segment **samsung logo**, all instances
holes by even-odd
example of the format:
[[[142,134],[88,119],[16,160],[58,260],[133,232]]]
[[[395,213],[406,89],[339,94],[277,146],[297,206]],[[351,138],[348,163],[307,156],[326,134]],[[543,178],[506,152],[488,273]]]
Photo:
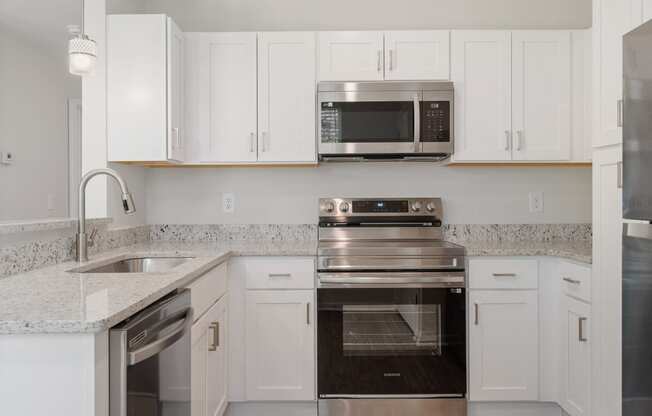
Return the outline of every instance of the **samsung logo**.
[[[399,373],[383,373],[384,377],[401,377],[401,374]]]

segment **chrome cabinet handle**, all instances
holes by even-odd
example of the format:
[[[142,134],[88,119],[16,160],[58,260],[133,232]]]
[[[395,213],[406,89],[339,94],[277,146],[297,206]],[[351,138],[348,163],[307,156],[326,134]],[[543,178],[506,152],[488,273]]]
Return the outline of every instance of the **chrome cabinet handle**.
[[[580,317],[578,320],[578,340],[581,342],[587,342],[588,340],[584,333],[584,322],[586,322],[588,318],[584,317]]]
[[[382,65],[381,61],[382,55],[382,51],[379,49],[377,52],[377,70],[379,73],[382,69]]]
[[[479,325],[479,308],[478,303],[474,303],[474,323],[476,326]]]
[[[492,275],[497,278],[500,277],[514,277],[518,276],[514,273],[493,273]]]
[[[622,189],[623,187],[623,163],[624,162],[621,161],[617,162],[617,187],[618,189]]]
[[[208,351],[216,351],[219,346],[220,342],[219,326],[219,322],[215,321],[217,322],[212,322],[209,326],[209,327],[213,332],[213,341],[211,345],[209,345]]]
[[[390,49],[389,52],[389,70],[392,71],[393,69],[393,56],[394,54],[392,49]]]
[[[250,152],[253,153],[254,153],[255,149],[255,136],[254,132],[251,132],[250,135]]]
[[[617,127],[623,127],[624,104],[622,99],[617,100]]]
[[[581,284],[581,282],[580,280],[572,279],[567,277],[563,277],[562,280],[568,282],[568,283],[577,285]]]
[[[414,136],[415,152],[419,152],[421,149],[419,148],[421,123],[420,116],[421,116],[420,111],[420,101],[418,96],[413,97],[414,111]]]
[[[310,325],[310,308],[311,304],[309,301],[306,305],[306,322],[309,327]]]
[[[505,130],[505,145],[504,149],[505,151],[509,151],[510,149],[511,135],[511,131],[507,130]]]
[[[523,130],[517,130],[516,141],[516,146],[515,146],[517,151],[521,151],[523,142]]]
[[[262,144],[262,151],[265,152],[268,150],[267,141],[266,142],[267,133],[264,131],[261,132]]]
[[[174,145],[177,149],[181,147],[180,142],[179,128],[175,127],[172,128],[173,142],[176,145]]]
[[[270,278],[289,278],[291,277],[291,273],[269,273],[268,276]]]

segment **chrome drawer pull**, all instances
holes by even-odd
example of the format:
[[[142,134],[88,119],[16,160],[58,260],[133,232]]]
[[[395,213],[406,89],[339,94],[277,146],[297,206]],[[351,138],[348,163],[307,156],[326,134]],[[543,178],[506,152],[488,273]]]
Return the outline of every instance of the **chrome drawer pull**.
[[[571,284],[577,285],[581,284],[581,282],[580,280],[572,279],[567,277],[563,277],[562,280]]]
[[[474,323],[476,326],[479,325],[479,308],[478,303],[474,303]]]
[[[269,273],[268,276],[270,278],[291,278],[291,273]]]
[[[310,325],[310,307],[311,305],[309,301],[306,305],[306,322],[309,327]]]
[[[514,273],[493,273],[493,277],[516,277],[518,276]]]

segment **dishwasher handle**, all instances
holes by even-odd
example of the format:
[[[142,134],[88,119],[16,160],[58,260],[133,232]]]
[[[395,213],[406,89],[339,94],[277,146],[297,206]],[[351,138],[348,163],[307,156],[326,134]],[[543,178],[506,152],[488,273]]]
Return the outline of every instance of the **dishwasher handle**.
[[[158,354],[172,345],[187,334],[192,325],[193,319],[193,307],[189,307],[179,314],[181,318],[174,318],[170,324],[164,327],[177,326],[174,330],[168,334],[140,348],[128,352],[128,358],[127,362],[128,366],[133,366],[153,356]]]

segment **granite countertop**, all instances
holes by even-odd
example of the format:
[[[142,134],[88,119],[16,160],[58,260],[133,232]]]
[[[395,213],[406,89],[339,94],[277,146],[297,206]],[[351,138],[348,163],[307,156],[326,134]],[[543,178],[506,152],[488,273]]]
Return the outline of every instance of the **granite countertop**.
[[[499,241],[469,241],[462,243],[466,248],[466,256],[545,256],[556,257],[588,264],[592,264],[592,245],[591,241],[574,241],[570,242],[566,241],[515,241],[511,242]]]
[[[312,256],[316,254],[317,242],[309,240],[281,241],[244,241],[233,240],[218,242],[149,242],[111,250],[92,257],[89,262],[81,264],[72,261],[0,279],[0,334],[55,333],[95,333],[108,329],[174,290],[184,286],[210,269],[234,256]],[[469,256],[553,256],[591,264],[591,242],[491,242],[468,241],[463,243]],[[76,273],[69,270],[91,265],[100,265],[123,258],[140,256],[162,257],[169,256],[189,256],[193,259],[165,273],[131,273],[127,275],[112,273]]]
[[[108,251],[92,257],[89,262],[79,264],[72,261],[0,279],[0,334],[55,333],[95,333],[108,329],[174,290],[187,284],[215,266],[236,255],[249,256],[297,256],[316,255],[316,242],[310,241],[289,242],[283,241],[231,241],[215,243],[195,243],[163,242],[145,243]],[[170,256],[191,256],[195,258],[165,273],[132,273],[128,274],[106,273],[74,273],[69,270],[92,265],[100,265],[123,258],[141,256],[161,257]]]

